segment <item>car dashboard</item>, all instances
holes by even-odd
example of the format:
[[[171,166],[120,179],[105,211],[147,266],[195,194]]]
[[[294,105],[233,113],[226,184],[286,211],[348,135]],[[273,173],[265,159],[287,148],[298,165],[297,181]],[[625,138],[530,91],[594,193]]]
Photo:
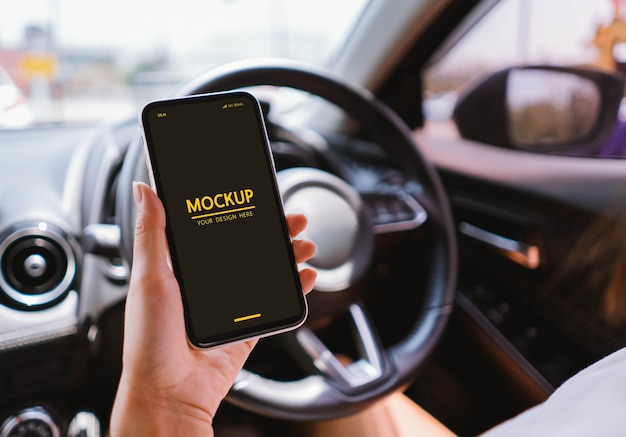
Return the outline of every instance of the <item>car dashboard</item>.
[[[115,178],[128,143],[136,131],[136,125],[129,122],[111,128],[91,125],[38,127],[27,129],[0,131],[1,156],[0,259],[1,267],[0,286],[0,408],[10,417],[20,411],[35,411],[37,417],[49,416],[71,417],[83,409],[104,413],[111,401],[120,364],[121,342],[121,309],[127,288],[128,270],[114,251],[94,254],[93,233],[104,232],[112,239],[108,226],[113,219]]]
[[[107,125],[46,126],[0,132],[0,381],[0,417],[7,423],[21,416],[46,418],[66,433],[79,418],[108,418],[121,368],[123,310],[130,272],[120,252],[121,238],[118,222],[118,184],[123,161],[130,144],[139,139],[136,120]],[[440,404],[435,393],[442,390],[453,399],[479,399],[494,407],[478,431],[542,400],[572,374],[625,344],[626,340],[618,327],[609,325],[589,302],[569,292],[587,271],[572,275],[566,263],[581,234],[596,220],[594,201],[602,205],[619,193],[614,183],[624,171],[619,163],[594,161],[593,168],[603,177],[577,182],[589,190],[584,195],[576,195],[577,185],[570,190],[549,189],[533,178],[513,180],[533,173],[523,166],[508,174],[481,157],[452,153],[445,140],[418,134],[417,147],[436,164],[448,191],[459,240],[459,273],[455,312],[431,363],[407,393],[443,421],[463,429],[472,429],[466,422],[469,409],[459,412]],[[269,126],[277,171],[293,167],[323,167],[356,187],[371,208],[373,224],[385,237],[376,244],[383,248],[375,258],[370,288],[364,294],[384,344],[394,344],[410,329],[403,321],[420,302],[413,289],[423,287],[424,274],[414,261],[428,256],[419,244],[413,248],[412,234],[400,234],[405,241],[399,246],[394,230],[410,222],[414,210],[387,193],[420,191],[421,186],[397,168],[378,144],[336,133],[317,138],[326,146],[324,155],[276,126]],[[274,353],[271,340],[253,354],[246,367],[277,379],[302,377],[292,362]],[[443,385],[433,388],[430,381],[441,381],[441,368],[462,386],[464,394]],[[320,336],[329,343],[340,337],[333,325],[322,329]],[[602,191],[606,199],[592,194],[604,186],[614,187],[615,192]],[[616,219],[600,231],[619,228],[624,222]],[[514,392],[520,403],[499,401]],[[507,382],[503,385],[493,384],[498,377]],[[241,414],[225,407],[226,414]],[[457,414],[454,419],[447,417],[451,410]],[[401,309],[395,302],[406,302]]]
[[[123,258],[118,212],[118,184],[123,161],[130,144],[139,138],[139,128],[135,119],[109,125],[42,126],[25,129],[0,131],[0,256],[0,413],[6,426],[33,415],[36,420],[58,425],[61,432],[67,432],[75,421],[89,414],[96,423],[109,416],[121,369],[123,310],[130,270]],[[395,167],[380,147],[372,143],[335,133],[316,138],[330,148],[321,156],[310,143],[303,142],[273,124],[269,127],[277,171],[293,167],[322,167],[348,181],[359,190],[372,211],[372,225],[383,241],[397,239],[394,234],[416,227],[415,205],[397,197],[398,190],[419,191],[420,187]],[[281,378],[300,377],[284,362],[271,356],[271,339],[251,357],[248,367]],[[399,310],[379,305],[381,311],[372,315],[380,324],[380,336],[393,340],[401,337],[408,326],[385,321]],[[388,253],[383,250],[378,264],[407,272],[416,270],[404,252]],[[393,294],[407,294],[415,284],[398,282],[384,285],[388,304],[393,304]],[[385,272],[377,282],[392,276]],[[329,338],[338,337],[329,329]]]

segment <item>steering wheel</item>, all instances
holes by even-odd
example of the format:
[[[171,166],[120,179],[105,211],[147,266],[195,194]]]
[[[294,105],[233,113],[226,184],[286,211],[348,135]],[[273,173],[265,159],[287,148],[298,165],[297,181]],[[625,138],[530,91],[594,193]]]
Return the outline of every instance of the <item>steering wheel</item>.
[[[261,414],[291,420],[317,420],[348,415],[363,409],[379,398],[410,383],[440,338],[452,309],[456,282],[456,239],[448,200],[440,179],[434,168],[420,153],[412,138],[411,131],[394,112],[365,90],[349,85],[325,72],[297,62],[278,60],[262,60],[229,64],[207,72],[181,89],[179,95],[196,94],[265,85],[298,89],[320,97],[342,109],[362,126],[376,143],[384,147],[397,166],[412,183],[398,187],[362,191],[336,175],[318,168],[297,167],[278,171],[279,185],[286,211],[293,209],[304,210],[310,219],[306,237],[316,242],[319,251],[309,264],[319,271],[315,289],[309,296],[310,319],[305,326],[289,334],[288,348],[295,349],[308,365],[306,376],[293,380],[271,379],[244,367],[226,399],[237,405]],[[393,233],[400,241],[417,231],[427,234],[429,245],[419,250],[428,251],[424,278],[419,278],[424,290],[414,290],[422,302],[415,306],[405,334],[390,345],[383,345],[376,324],[363,303],[360,285],[371,269],[376,249],[375,239],[381,234]],[[123,256],[131,262],[135,215],[131,186],[133,180],[148,180],[141,140],[137,140],[130,145],[121,171],[117,195],[118,220],[122,234]],[[341,316],[352,325],[355,356],[348,361],[331,350],[314,330],[314,322]]]

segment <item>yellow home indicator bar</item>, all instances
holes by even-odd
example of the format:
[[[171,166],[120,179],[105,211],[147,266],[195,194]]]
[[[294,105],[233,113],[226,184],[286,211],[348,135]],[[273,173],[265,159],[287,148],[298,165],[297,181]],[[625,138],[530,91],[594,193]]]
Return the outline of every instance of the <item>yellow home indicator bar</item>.
[[[236,318],[234,320],[235,323],[241,322],[253,319],[259,318],[261,317],[261,313],[255,313],[257,314],[253,314]]]

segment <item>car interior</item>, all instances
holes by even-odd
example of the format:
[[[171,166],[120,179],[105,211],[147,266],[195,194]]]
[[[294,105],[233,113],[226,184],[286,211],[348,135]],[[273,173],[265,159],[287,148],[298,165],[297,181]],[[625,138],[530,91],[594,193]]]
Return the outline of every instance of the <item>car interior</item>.
[[[285,211],[306,211],[318,252],[307,264],[319,272],[303,328],[260,340],[214,419],[215,435],[302,435],[303,426],[358,414],[399,391],[458,436],[475,436],[543,401],[568,378],[626,344],[626,299],[623,294],[626,232],[626,141],[621,104],[624,94],[624,63],[619,62],[626,36],[626,18],[621,1],[429,0],[397,1],[363,0],[344,40],[324,64],[255,53],[202,68],[201,72],[150,98],[160,98],[247,89],[261,101]],[[121,371],[124,308],[131,268],[136,212],[131,188],[133,181],[149,182],[137,110],[116,120],[34,122],[32,115],[19,124],[0,95],[0,436],[105,436]],[[11,65],[44,72],[56,65],[42,55],[26,64],[13,61],[0,33],[0,65],[12,76]],[[12,85],[33,101],[42,89],[34,74],[26,86],[14,76]],[[85,60],[78,55],[65,61],[70,72]],[[286,2],[277,2],[273,17],[279,20]],[[64,84],[50,87],[50,100],[63,89]],[[99,66],[113,61],[98,53]]]

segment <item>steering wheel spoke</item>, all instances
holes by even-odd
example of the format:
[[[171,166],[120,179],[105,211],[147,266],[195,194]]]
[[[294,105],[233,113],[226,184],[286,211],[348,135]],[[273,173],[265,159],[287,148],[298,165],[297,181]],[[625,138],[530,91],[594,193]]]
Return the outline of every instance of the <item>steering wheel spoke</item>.
[[[311,329],[304,327],[298,330],[296,337],[298,343],[311,359],[316,369],[340,390],[345,393],[357,392],[366,387],[379,384],[387,380],[390,374],[389,363],[385,360],[382,346],[379,341],[375,329],[363,307],[357,303],[353,303],[348,307],[353,329],[353,337],[358,355],[356,360],[349,362],[336,356]]]

